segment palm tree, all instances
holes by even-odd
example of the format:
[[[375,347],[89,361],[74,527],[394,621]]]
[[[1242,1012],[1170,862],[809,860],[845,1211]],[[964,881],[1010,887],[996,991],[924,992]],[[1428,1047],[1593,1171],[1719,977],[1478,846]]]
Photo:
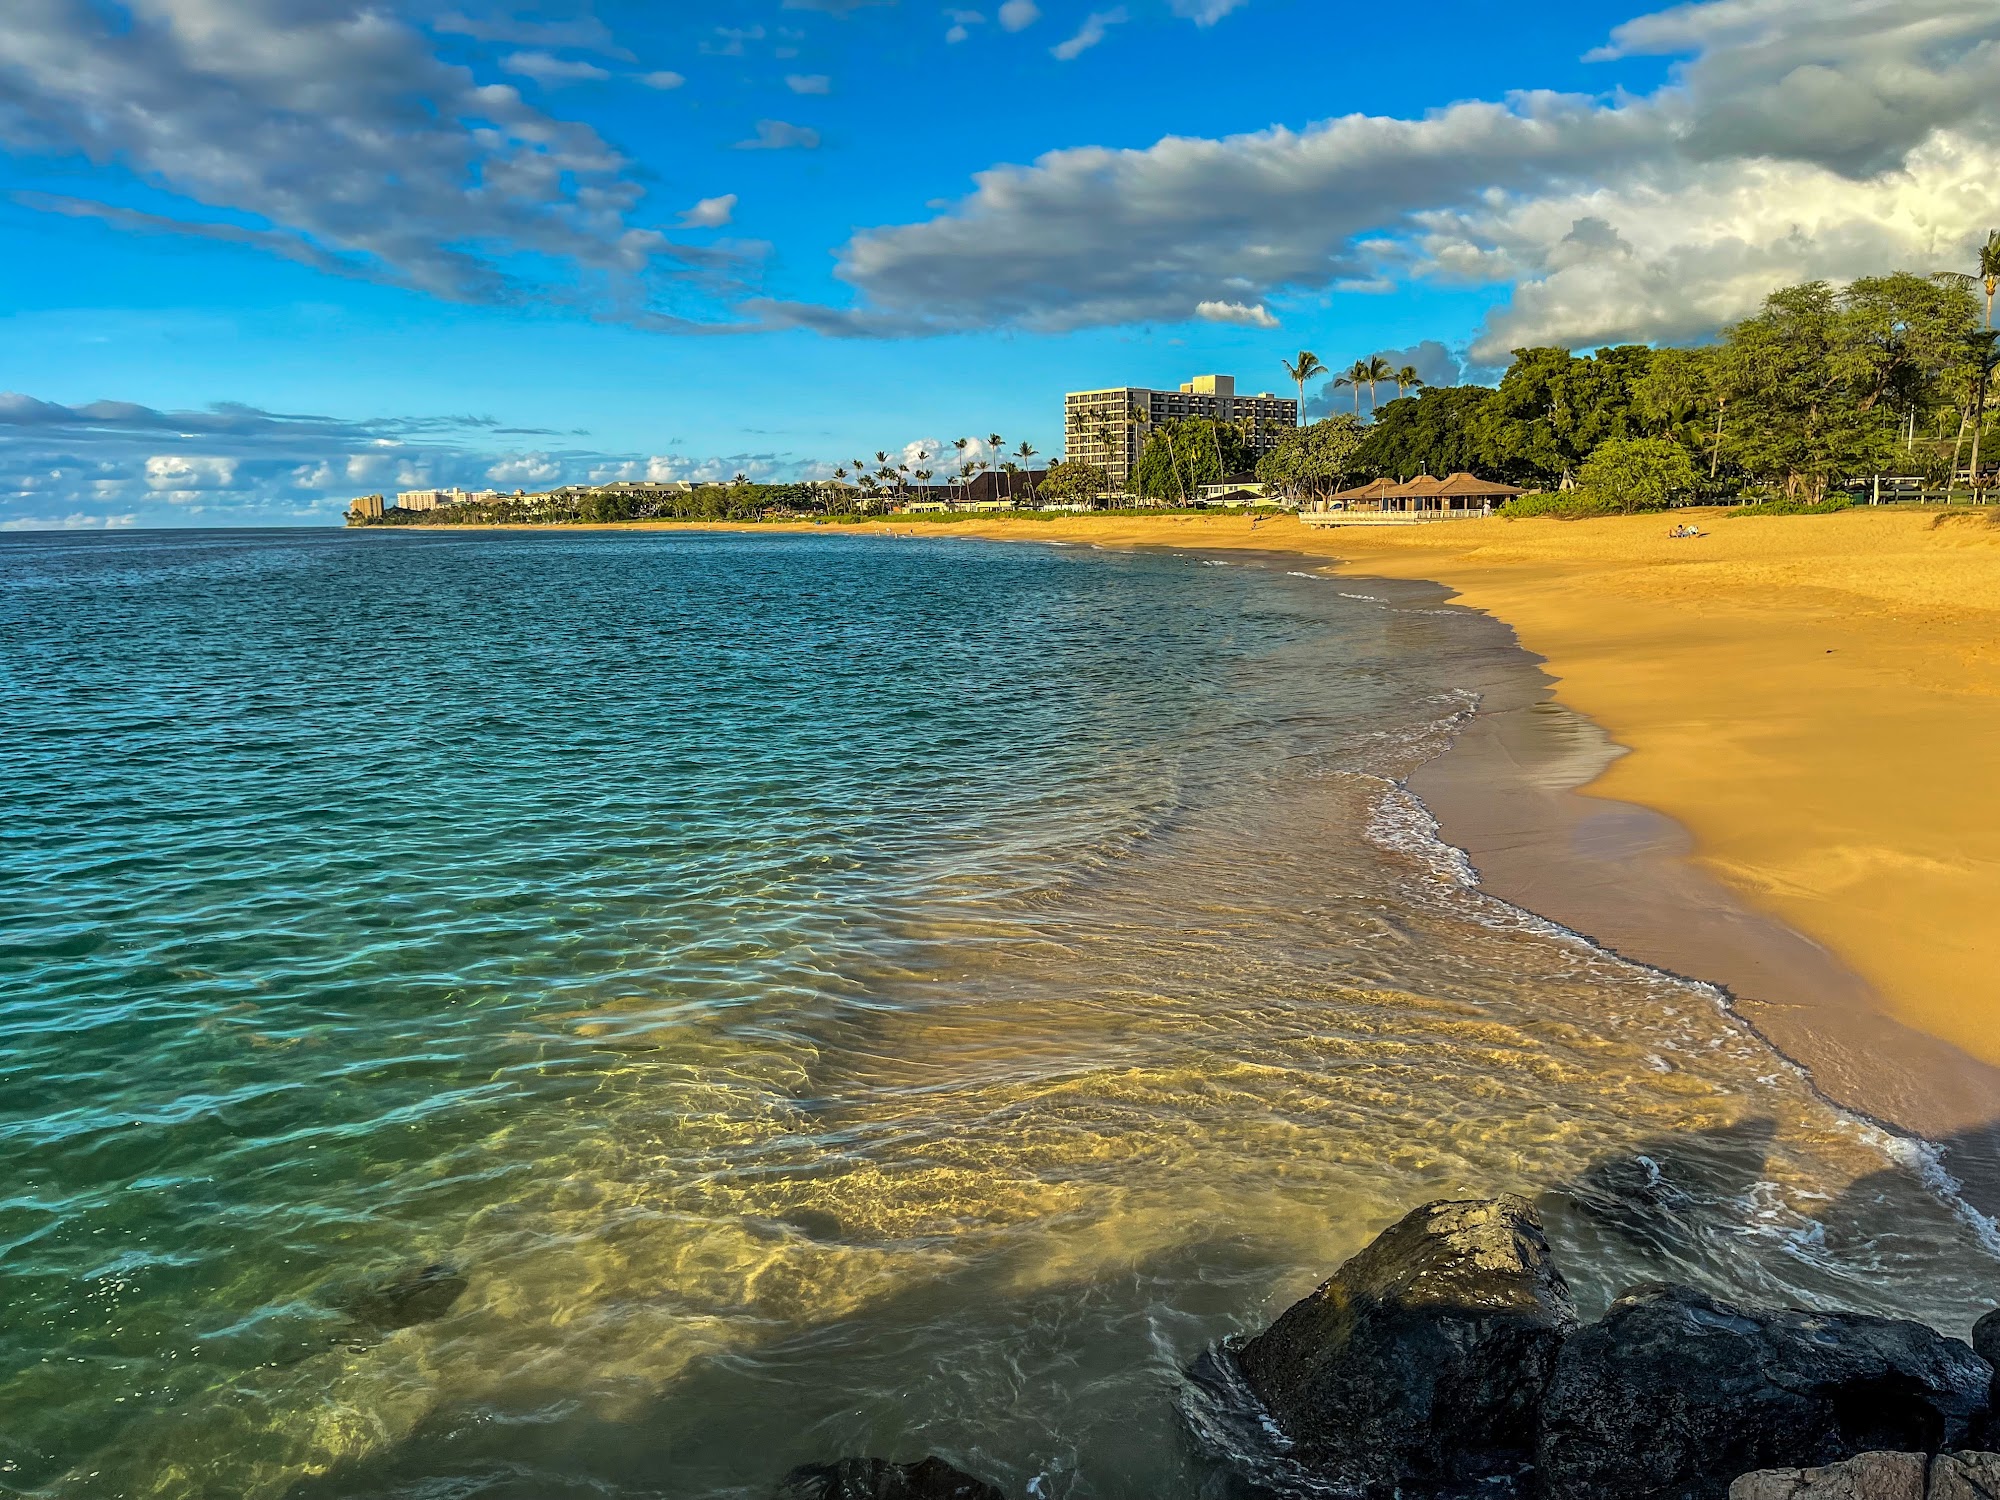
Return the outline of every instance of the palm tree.
[[[1298,391],[1297,417],[1299,425],[1303,425],[1305,403],[1304,388],[1307,381],[1329,372],[1312,351],[1302,349],[1295,360],[1280,360],[1288,377],[1294,380]]]
[[[1994,305],[1996,294],[2000,292],[2000,230],[1992,230],[1978,252],[1977,269],[1974,273],[1944,272],[1934,273],[1931,279],[1972,291],[1983,291],[1986,309],[1986,326],[1989,331],[1994,327]]]
[[[1399,399],[1408,389],[1421,389],[1427,384],[1420,376],[1414,366],[1406,365],[1395,371],[1391,377],[1398,388]]]
[[[1978,499],[1981,468],[1981,443],[1989,386],[1996,367],[2000,367],[2000,348],[1996,348],[2000,334],[1990,328],[1973,336],[1971,342],[1977,373],[1972,432],[1971,479],[1974,501]]]
[[[1371,382],[1371,368],[1369,362],[1358,361],[1332,381],[1333,388],[1351,388],[1354,393],[1355,416],[1359,417],[1360,391]]]
[[[1390,381],[1395,378],[1394,372],[1385,359],[1378,353],[1365,362],[1365,379],[1369,390],[1371,419],[1377,408],[1377,388],[1379,383]]]
[[[1030,443],[1024,440],[1016,448],[1016,454],[1022,466],[1032,473],[1032,469],[1029,461],[1036,455],[1037,451]]]

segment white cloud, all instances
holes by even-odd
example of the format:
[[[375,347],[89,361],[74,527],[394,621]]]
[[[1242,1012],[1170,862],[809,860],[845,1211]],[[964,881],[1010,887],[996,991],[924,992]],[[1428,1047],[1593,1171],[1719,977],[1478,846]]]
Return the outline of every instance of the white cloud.
[[[659,70],[638,75],[638,81],[648,88],[660,91],[672,91],[683,87],[687,80],[682,74],[669,70]]]
[[[0,31],[0,147],[111,164],[180,200],[161,212],[144,212],[66,198],[32,199],[30,205],[147,232],[183,234],[243,244],[333,272],[382,280],[455,300],[578,300],[574,271],[625,282],[656,272],[713,274],[713,253],[687,251],[633,220],[643,193],[631,164],[587,125],[559,119],[525,102],[517,89],[438,58],[432,39],[384,5],[347,0],[31,0],[10,5]],[[592,76],[603,69],[528,50],[509,61],[550,81]],[[479,25],[449,16],[438,23],[473,35]],[[604,42],[594,21],[575,34]]]
[[[101,515],[83,512],[75,512],[61,517],[14,517],[0,522],[0,530],[13,532],[24,531],[128,528],[136,525],[139,519],[136,513],[116,515]]]
[[[276,414],[233,403],[199,411],[163,411],[127,402],[103,401],[72,407],[18,393],[0,393],[0,524],[36,530],[63,523],[65,512],[94,525],[121,518],[141,524],[186,524],[199,513],[205,524],[289,522],[306,513],[330,519],[355,495],[435,485],[531,487],[598,477],[727,477],[740,469],[759,477],[784,477],[799,471],[798,460],[779,452],[702,460],[649,459],[553,445],[561,433],[505,426],[479,417],[385,418],[368,421]]]
[[[144,464],[145,481],[148,489],[190,495],[206,490],[227,490],[236,486],[237,460],[212,456],[155,455],[147,458]]]
[[[765,119],[757,122],[755,137],[737,142],[737,149],[752,150],[817,149],[821,143],[820,134],[812,128],[799,126],[782,121]]]
[[[573,82],[603,80],[610,76],[608,70],[586,61],[561,58],[544,51],[530,51],[511,54],[501,60],[501,68],[509,73],[530,78],[546,87],[558,87]]]
[[[1281,326],[1279,320],[1268,311],[1263,304],[1248,305],[1236,302],[1209,300],[1198,304],[1195,310],[1197,320],[1265,329],[1274,329]]]
[[[724,227],[731,223],[734,211],[739,201],[737,194],[728,194],[701,200],[680,215],[680,222],[683,227],[705,229]]]
[[[1034,0],[1004,0],[997,13],[998,23],[1007,32],[1019,32],[1034,24],[1041,16],[1041,12]]]
[[[786,76],[785,83],[792,93],[800,95],[828,95],[831,91],[831,81],[829,77],[821,74],[807,75],[792,74]]]
[[[486,479],[495,486],[527,487],[542,487],[556,484],[563,478],[564,466],[546,453],[523,453],[510,455],[490,465],[485,472]]]
[[[1128,12],[1121,6],[1109,11],[1090,13],[1073,36],[1051,48],[1051,54],[1061,61],[1070,61],[1103,41],[1110,27],[1128,21]]]
[[[1219,139],[1170,137],[1142,150],[1083,146],[979,173],[971,193],[922,222],[859,232],[840,252],[838,274],[859,293],[852,309],[765,303],[756,308],[770,322],[863,336],[1011,326],[1046,331],[1150,321],[1179,322],[1203,304],[1281,312],[1286,297],[1388,290],[1417,276],[1511,288],[1472,351],[1481,361],[1503,356],[1509,342],[1690,336],[1744,314],[1779,280],[1962,264],[1999,214],[2000,6],[1980,0],[1706,0],[1628,22],[1612,34],[1612,52],[1688,54],[1653,94],[1598,97],[1528,92],[1456,104],[1413,119],[1361,115]],[[1221,14],[1190,2],[1191,19]]]

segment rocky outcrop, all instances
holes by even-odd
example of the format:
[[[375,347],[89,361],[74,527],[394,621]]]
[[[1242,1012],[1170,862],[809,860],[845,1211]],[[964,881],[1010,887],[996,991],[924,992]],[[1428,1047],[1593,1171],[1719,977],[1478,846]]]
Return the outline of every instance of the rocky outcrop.
[[[1237,1362],[1248,1385],[1289,1439],[1292,1459],[1310,1472],[1343,1489],[1382,1493],[1451,1487],[1521,1474],[1534,1457],[1538,1406],[1564,1338],[1578,1325],[1574,1305],[1532,1208],[1524,1199],[1439,1202],[1420,1207],[1387,1231],[1238,1352]]]
[[[1996,1373],[1989,1411],[1981,1423],[1976,1438],[1978,1447],[1987,1450],[2000,1450],[2000,1310],[1995,1310],[1980,1318],[1972,1330],[1971,1345],[1977,1353],[1995,1367]]]
[[[1761,1470],[1738,1477],[1728,1489],[1728,1500],[1925,1500],[1930,1460],[1921,1453],[1868,1452],[1836,1465],[1805,1469],[1789,1468]]]
[[[1929,1477],[1928,1500],[2000,1500],[2000,1452],[1966,1452],[1939,1455],[1932,1463]]]
[[[939,1457],[931,1456],[906,1465],[875,1458],[844,1458],[831,1463],[802,1466],[787,1475],[778,1492],[778,1500],[1006,1500],[999,1488],[959,1470]]]
[[[1727,1500],[2000,1500],[2000,1454],[1985,1452],[1946,1453],[1932,1457],[1919,1453],[1869,1452],[1835,1465],[1809,1469],[1788,1468],[1758,1471],[1739,1477],[1730,1487]]]
[[[1567,1340],[1542,1405],[1537,1467],[1548,1500],[1699,1500],[1724,1497],[1733,1479],[1755,1469],[1828,1465],[1870,1450],[1934,1451],[1961,1443],[1988,1405],[1993,1369],[1966,1345],[1918,1324],[1852,1314],[1745,1311],[1684,1287],[1650,1286],[1621,1297],[1602,1320]]]

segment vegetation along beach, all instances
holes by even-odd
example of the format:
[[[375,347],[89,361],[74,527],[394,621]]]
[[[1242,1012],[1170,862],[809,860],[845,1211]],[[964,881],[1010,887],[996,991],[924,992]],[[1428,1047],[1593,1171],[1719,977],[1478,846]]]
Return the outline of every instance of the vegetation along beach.
[[[16,1500],[1997,1500],[2000,1462],[2000,10],[1991,0],[1788,0],[1331,7],[1294,0],[713,0],[16,0],[0,30],[0,806],[0,1496]]]

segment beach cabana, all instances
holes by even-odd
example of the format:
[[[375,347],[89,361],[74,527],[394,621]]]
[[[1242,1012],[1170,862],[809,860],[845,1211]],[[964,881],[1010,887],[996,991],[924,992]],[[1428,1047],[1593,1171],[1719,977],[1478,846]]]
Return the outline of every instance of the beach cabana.
[[[1523,493],[1519,488],[1481,479],[1467,472],[1457,472],[1442,480],[1426,474],[1401,482],[1384,478],[1334,494],[1327,502],[1302,513],[1302,519],[1314,525],[1415,522],[1469,518],[1490,514],[1495,506]]]

